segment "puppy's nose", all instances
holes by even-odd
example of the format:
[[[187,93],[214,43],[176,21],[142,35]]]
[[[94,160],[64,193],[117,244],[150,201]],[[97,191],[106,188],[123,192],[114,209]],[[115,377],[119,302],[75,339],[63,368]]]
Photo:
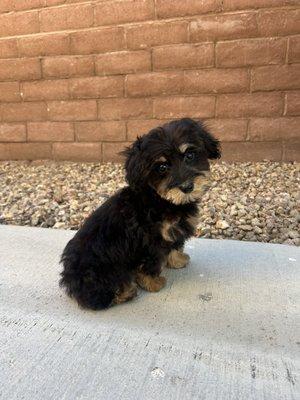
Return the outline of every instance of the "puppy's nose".
[[[194,183],[192,182],[188,182],[181,184],[179,187],[181,191],[185,193],[189,193],[193,191],[194,187]]]

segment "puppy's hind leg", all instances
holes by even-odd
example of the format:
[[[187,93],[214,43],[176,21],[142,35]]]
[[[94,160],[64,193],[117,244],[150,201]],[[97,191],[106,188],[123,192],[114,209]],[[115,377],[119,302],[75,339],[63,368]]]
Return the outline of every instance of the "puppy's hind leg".
[[[120,304],[128,301],[134,298],[137,294],[137,287],[135,283],[133,282],[132,282],[128,284],[122,284],[121,286],[116,292],[115,296],[113,300],[113,304]]]
[[[159,291],[165,286],[166,282],[166,278],[161,276],[154,276],[144,274],[143,272],[138,272],[140,273],[137,273],[136,281],[141,288],[147,291],[152,292],[157,292]]]

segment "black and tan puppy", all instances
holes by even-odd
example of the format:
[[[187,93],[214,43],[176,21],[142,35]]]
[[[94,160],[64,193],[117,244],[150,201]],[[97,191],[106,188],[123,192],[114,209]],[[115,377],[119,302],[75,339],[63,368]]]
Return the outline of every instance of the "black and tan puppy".
[[[194,234],[197,218],[198,204],[209,185],[209,159],[220,158],[219,142],[198,122],[187,118],[171,122],[152,130],[147,134],[137,139],[124,153],[126,157],[125,169],[128,186],[120,190],[97,209],[85,222],[82,227],[68,243],[62,255],[63,270],[60,283],[71,297],[75,298],[82,307],[97,310],[132,299],[137,293],[136,283],[142,288],[151,292],[159,291],[166,283],[165,277],[160,276],[162,267],[177,268],[184,267],[190,259],[183,251],[184,241]]]

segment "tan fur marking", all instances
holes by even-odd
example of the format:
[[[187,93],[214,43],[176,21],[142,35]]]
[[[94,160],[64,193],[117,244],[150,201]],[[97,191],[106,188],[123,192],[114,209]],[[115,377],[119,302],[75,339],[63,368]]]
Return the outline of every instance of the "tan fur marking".
[[[192,145],[188,143],[185,143],[179,146],[179,150],[181,153],[185,153],[185,151]]]
[[[168,260],[166,266],[166,267],[170,268],[177,269],[185,267],[188,263],[190,259],[190,257],[186,254],[180,251],[176,250],[172,250],[169,254],[168,256]]]
[[[136,281],[139,286],[143,289],[150,292],[157,292],[163,288],[165,286],[166,282],[166,278],[161,276],[152,277],[141,272],[138,272],[136,276]]]
[[[161,234],[164,240],[165,240],[169,242],[174,242],[175,239],[176,241],[176,233],[181,233],[181,231],[177,225],[179,219],[178,219],[171,220],[173,221],[167,220],[163,221],[161,227]],[[173,233],[172,235],[172,231],[173,229]]]
[[[173,188],[168,191],[167,191],[165,195],[165,199],[166,199],[178,205],[178,204],[182,204],[186,202],[185,200],[187,195],[188,194],[183,193],[179,188]]]
[[[135,283],[131,283],[130,285],[126,285],[121,289],[118,290],[115,297],[113,301],[114,304],[120,304],[128,301],[135,297],[137,294],[137,288]]]
[[[168,160],[163,156],[160,157],[160,158],[155,161],[157,162],[165,162]]]
[[[171,236],[170,238],[169,230],[171,226],[171,223],[168,221],[164,221],[162,224],[161,230],[161,234],[164,240],[165,239],[167,241],[172,241]]]
[[[157,188],[157,193],[163,198],[177,205],[179,204],[183,204],[194,201],[199,200],[206,192],[210,185],[210,171],[201,171],[206,176],[199,176],[195,178],[194,183],[194,188],[193,192],[189,193],[184,193],[178,188],[173,188],[169,190],[166,189],[168,182],[164,180]]]

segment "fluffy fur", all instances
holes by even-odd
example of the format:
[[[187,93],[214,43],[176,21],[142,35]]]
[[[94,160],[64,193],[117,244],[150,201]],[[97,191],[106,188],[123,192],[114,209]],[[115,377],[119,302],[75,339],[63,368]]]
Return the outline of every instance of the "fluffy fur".
[[[149,291],[159,291],[165,284],[165,278],[160,275],[163,265],[172,268],[180,268],[186,265],[189,258],[183,251],[184,241],[194,234],[197,218],[198,205],[209,184],[209,159],[220,158],[219,142],[198,122],[187,118],[168,123],[151,131],[138,139],[124,152],[126,159],[125,167],[128,186],[120,190],[91,214],[65,248],[61,260],[63,267],[60,283],[66,290],[67,294],[76,299],[80,306],[96,310],[106,308],[113,304],[118,304],[133,298],[137,292],[136,283],[142,288]]]

